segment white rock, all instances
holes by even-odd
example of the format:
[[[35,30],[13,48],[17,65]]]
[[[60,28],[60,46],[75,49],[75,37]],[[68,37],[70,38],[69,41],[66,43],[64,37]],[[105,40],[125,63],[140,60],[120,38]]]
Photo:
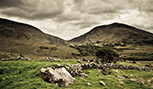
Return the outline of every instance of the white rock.
[[[114,72],[119,73],[119,70],[115,70]]]
[[[91,86],[91,85],[88,81],[87,86]]]
[[[103,86],[107,85],[102,81],[98,82]]]
[[[41,68],[41,72],[43,73],[47,73],[45,74],[48,75],[51,81],[49,82],[57,82],[58,80],[58,85],[61,86],[67,86],[72,83],[74,79],[71,75],[64,67],[60,68],[53,69],[50,67],[48,67],[48,69],[47,67],[45,71],[45,68]]]
[[[138,81],[135,79],[130,79],[130,81],[134,82]]]
[[[125,77],[121,76],[116,76],[121,79],[125,79]]]
[[[40,72],[45,73],[46,69],[47,68],[41,68]]]
[[[144,82],[144,81],[140,81],[140,82],[143,86]]]

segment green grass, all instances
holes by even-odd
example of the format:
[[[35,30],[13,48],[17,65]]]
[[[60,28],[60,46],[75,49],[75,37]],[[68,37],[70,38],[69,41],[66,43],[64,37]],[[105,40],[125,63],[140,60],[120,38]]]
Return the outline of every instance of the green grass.
[[[131,53],[123,57],[121,58],[123,59],[133,60],[146,61],[153,61],[153,53]]]
[[[43,67],[51,66],[55,66],[57,64],[65,65],[70,64],[76,64],[77,62],[77,60],[63,60],[60,62],[41,61],[37,61],[39,60],[35,61],[0,61],[0,89],[60,89],[60,87],[55,86],[42,80],[41,77],[40,69]],[[104,75],[99,71],[96,69],[86,69],[88,70],[83,70],[88,76],[88,78],[82,78],[82,80],[79,76],[75,76],[76,79],[73,84],[71,84],[67,87],[65,88],[70,89],[152,89],[148,86],[147,85],[147,80],[152,78],[153,76],[152,72],[150,71],[129,70],[119,70],[119,74],[118,73],[114,73],[110,75]],[[140,80],[142,77],[145,82],[145,85],[142,85],[138,82],[130,82],[130,80],[126,78],[126,79],[122,81],[126,84],[125,85],[121,85],[118,80],[119,78],[116,77],[116,75],[127,75],[128,77],[131,73],[132,74],[134,79]],[[99,81],[104,81],[106,84],[106,86],[101,86],[99,83]],[[87,82],[91,82],[91,86],[86,86]],[[112,69],[112,71],[114,70],[116,69]]]
[[[121,48],[132,48],[132,45],[127,45],[125,46],[115,46],[114,48],[120,49]]]

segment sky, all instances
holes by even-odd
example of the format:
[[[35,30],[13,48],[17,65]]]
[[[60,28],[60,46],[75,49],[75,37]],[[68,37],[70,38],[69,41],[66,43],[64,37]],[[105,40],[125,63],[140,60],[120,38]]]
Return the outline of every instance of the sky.
[[[127,24],[153,33],[153,0],[0,0],[0,18],[4,18],[20,22],[29,24],[38,28],[44,32],[48,34],[54,35],[66,40],[69,40],[73,38],[81,35],[89,31],[94,27],[101,25],[105,25],[110,24],[115,22]]]

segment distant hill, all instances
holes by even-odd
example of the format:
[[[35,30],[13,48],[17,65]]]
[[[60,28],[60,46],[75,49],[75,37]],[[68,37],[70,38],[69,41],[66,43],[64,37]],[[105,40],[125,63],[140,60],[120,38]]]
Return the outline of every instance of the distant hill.
[[[35,27],[31,26],[27,24],[17,22],[5,19],[0,18],[0,58],[1,58],[7,53],[14,53],[26,55],[46,56],[61,57],[66,57],[71,56],[71,52],[76,51],[73,49],[68,47],[63,39],[50,35],[43,33],[42,31]]]
[[[86,33],[85,34],[75,38],[69,41],[70,42],[81,43],[98,42],[103,41],[111,43],[115,43],[120,42],[127,43],[131,44],[129,43],[142,44],[153,44],[153,34],[137,28],[127,25],[119,23],[112,23],[114,24],[106,25],[98,26],[94,28],[90,31]]]

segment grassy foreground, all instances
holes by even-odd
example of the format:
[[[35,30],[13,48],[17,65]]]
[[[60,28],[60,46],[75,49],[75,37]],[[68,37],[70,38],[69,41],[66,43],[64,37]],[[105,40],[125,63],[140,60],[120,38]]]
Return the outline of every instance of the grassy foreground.
[[[40,76],[41,76],[40,70],[42,67],[53,66],[57,64],[65,65],[70,64],[76,64],[77,62],[77,60],[63,60],[60,62],[41,61],[0,61],[0,89],[59,89],[62,87],[53,86],[55,85],[46,82],[42,80]],[[153,77],[153,73],[152,71],[148,71],[130,70],[123,70],[119,69],[119,72],[113,72],[112,74],[108,75],[103,75],[99,70],[95,69],[88,69],[83,71],[88,75],[88,78],[80,78],[79,76],[75,76],[76,79],[73,84],[72,84],[65,88],[70,89],[152,89],[152,88],[148,86],[147,80],[152,78]],[[125,79],[121,81],[125,84],[120,84],[120,78],[116,77],[116,75],[120,75],[121,76],[125,75],[128,76],[132,75],[131,77],[132,79],[136,79],[140,81],[143,80],[145,84],[141,84],[140,82],[131,82],[129,78],[125,78]],[[104,81],[106,84],[106,86],[101,86],[99,83],[99,81]],[[89,82],[92,85],[90,86],[85,85]],[[112,71],[115,71],[117,69],[112,69]]]

